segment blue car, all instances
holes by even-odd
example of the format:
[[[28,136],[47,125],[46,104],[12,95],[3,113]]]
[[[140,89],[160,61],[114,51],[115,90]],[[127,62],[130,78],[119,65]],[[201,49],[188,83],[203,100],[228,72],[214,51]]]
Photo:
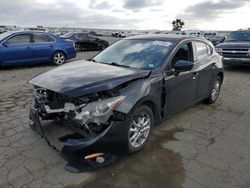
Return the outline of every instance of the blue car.
[[[76,51],[74,42],[70,40],[66,40],[49,33],[29,31],[21,31],[17,32],[8,32],[0,34],[0,65],[5,66],[13,65],[32,64],[36,64],[46,62],[51,62],[55,65],[62,65],[68,59],[76,57]]]

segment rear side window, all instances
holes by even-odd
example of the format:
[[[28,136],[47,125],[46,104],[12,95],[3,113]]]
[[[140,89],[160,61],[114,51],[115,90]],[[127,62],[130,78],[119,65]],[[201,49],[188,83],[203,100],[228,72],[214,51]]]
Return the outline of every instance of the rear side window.
[[[30,35],[28,34],[19,34],[21,35],[17,35],[13,37],[6,41],[6,43],[11,45],[22,44],[29,44],[30,42]]]
[[[46,42],[50,42],[54,41],[54,39],[48,35],[44,34],[34,34],[34,41],[35,43]]]
[[[194,46],[196,54],[196,56],[195,60],[198,61],[208,56],[209,55],[208,51],[207,46],[205,43],[201,42],[194,42]]]
[[[211,46],[207,45],[206,44],[207,47],[208,55],[212,55],[213,51],[213,48]]]

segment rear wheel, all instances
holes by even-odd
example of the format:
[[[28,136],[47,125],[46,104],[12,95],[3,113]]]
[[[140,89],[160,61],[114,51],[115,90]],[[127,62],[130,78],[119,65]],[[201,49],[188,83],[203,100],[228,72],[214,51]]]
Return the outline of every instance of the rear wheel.
[[[64,64],[66,60],[66,57],[64,53],[59,51],[57,52],[53,55],[52,63],[57,66]]]
[[[154,125],[154,116],[152,111],[148,106],[144,105],[142,105],[134,110],[132,114],[132,116],[128,126],[128,133],[127,138],[128,152],[131,153],[136,152],[142,149],[147,142],[149,138],[151,131],[151,130]]]
[[[207,104],[211,104],[215,103],[220,93],[221,86],[222,84],[222,80],[220,76],[217,76],[216,80],[215,81],[211,92],[210,95],[205,101]]]

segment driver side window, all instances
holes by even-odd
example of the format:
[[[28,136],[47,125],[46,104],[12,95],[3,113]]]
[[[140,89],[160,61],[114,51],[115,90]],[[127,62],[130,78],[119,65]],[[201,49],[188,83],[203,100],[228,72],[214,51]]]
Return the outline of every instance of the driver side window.
[[[16,45],[29,44],[30,42],[30,35],[28,34],[21,34],[14,36],[6,41],[6,44],[11,45]]]
[[[192,46],[191,42],[183,44],[182,45],[178,50],[172,59],[171,64],[172,66],[176,64],[177,61],[182,60],[193,62]]]

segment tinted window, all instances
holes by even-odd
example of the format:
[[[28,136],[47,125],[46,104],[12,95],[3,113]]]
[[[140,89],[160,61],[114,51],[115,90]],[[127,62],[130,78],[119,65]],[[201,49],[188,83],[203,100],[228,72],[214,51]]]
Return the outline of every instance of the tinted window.
[[[134,40],[125,39],[117,42],[106,49],[96,56],[94,59],[96,62],[109,64],[110,63],[116,63],[122,65],[129,66],[135,68],[152,70],[157,68],[161,66],[164,62],[165,59],[173,44],[172,42],[166,41],[144,40]]]
[[[35,43],[44,42],[50,42],[54,40],[49,36],[45,34],[34,34],[34,41]]]
[[[70,38],[74,35],[76,34],[73,33],[67,33],[61,36],[63,38]]]
[[[79,34],[75,37],[80,40],[88,37],[88,35],[86,34]]]
[[[196,52],[196,60],[200,60],[208,56],[208,54],[207,45],[205,43],[201,42],[194,42],[194,44]]]
[[[185,43],[187,44],[183,44],[178,50],[174,56],[171,63],[173,66],[177,61],[181,60],[190,61],[192,61],[192,50],[191,43]]]
[[[20,34],[22,35],[17,35],[11,38],[6,42],[9,44],[26,44],[30,43],[30,35],[26,34]]]

